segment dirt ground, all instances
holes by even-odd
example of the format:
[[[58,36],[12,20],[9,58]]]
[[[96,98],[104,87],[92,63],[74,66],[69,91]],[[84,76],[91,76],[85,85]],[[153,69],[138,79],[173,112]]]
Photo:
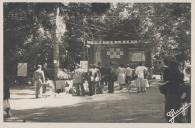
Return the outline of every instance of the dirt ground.
[[[17,88],[11,90],[11,99],[12,117],[5,122],[60,122],[65,123],[69,122],[84,123],[136,123],[164,123],[166,122],[163,116],[164,108],[164,97],[159,91],[158,86],[156,86],[154,81],[154,85],[149,88],[146,93],[141,93],[131,92],[125,89],[116,91],[112,94],[108,94],[106,91],[102,94],[98,94],[93,96],[73,96],[70,94],[63,93],[57,94],[55,96],[36,99],[34,97],[34,86]]]

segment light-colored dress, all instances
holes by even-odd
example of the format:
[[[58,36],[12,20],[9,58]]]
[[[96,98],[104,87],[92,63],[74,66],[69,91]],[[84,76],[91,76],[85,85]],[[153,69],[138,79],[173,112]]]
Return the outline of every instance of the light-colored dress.
[[[148,69],[144,66],[138,66],[135,71],[135,74],[137,75],[136,84],[137,88],[138,86],[138,91],[145,91],[146,86],[146,82],[144,78],[144,75],[147,70]]]
[[[122,67],[118,67],[118,69],[116,71],[117,76],[117,80],[118,84],[125,84],[126,73],[126,69]]]

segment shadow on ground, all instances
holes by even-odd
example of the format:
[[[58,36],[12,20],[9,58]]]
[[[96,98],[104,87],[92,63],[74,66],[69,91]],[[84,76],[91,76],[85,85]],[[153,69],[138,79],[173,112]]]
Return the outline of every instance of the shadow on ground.
[[[117,92],[113,94],[104,94],[92,96],[78,97],[72,97],[61,99],[59,102],[64,102],[64,105],[61,103],[61,105],[54,105],[55,104],[58,99],[54,99],[50,100],[50,101],[53,106],[43,106],[40,108],[30,109],[16,110],[12,110],[13,117],[7,121],[12,122],[18,122],[22,121],[33,122],[68,122],[81,123],[79,122],[87,123],[85,122],[94,123],[139,123],[137,122],[146,123],[162,123],[166,122],[163,117],[164,107],[164,100],[163,96],[159,93],[158,88],[152,87],[145,93],[137,93],[121,92]],[[77,101],[71,104],[66,103],[72,100],[70,98]],[[40,99],[43,100],[45,99]]]

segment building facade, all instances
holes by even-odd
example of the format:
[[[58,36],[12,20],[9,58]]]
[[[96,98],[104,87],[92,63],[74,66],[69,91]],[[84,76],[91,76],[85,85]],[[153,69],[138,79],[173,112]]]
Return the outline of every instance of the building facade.
[[[110,63],[117,64],[115,65],[119,65],[123,64],[124,65],[129,64],[133,67],[138,66],[136,65],[140,62],[143,62],[147,67],[151,67],[152,65],[152,47],[150,43],[143,43],[136,41],[87,41],[88,49],[88,58],[89,64],[96,64],[100,63],[102,66],[106,67],[110,65]]]

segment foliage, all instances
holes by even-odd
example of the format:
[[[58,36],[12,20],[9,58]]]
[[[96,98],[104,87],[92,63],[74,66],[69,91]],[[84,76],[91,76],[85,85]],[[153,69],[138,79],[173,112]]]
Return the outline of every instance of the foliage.
[[[5,65],[15,62],[21,61],[25,61],[29,63],[32,71],[37,62],[43,64],[46,62],[52,64],[53,52],[53,43],[55,43],[55,34],[56,26],[55,22],[56,18],[56,8],[60,7],[60,15],[63,19],[64,23],[66,26],[66,30],[61,41],[60,48],[60,66],[63,67],[74,68],[74,65],[82,59],[86,58],[84,51],[84,46],[87,40],[139,40],[140,43],[145,42],[152,43],[154,59],[161,59],[168,55],[174,55],[181,61],[190,60],[191,30],[191,7],[190,3],[118,3],[114,4],[108,3],[66,3],[68,4],[57,3],[4,3],[4,47]]]

